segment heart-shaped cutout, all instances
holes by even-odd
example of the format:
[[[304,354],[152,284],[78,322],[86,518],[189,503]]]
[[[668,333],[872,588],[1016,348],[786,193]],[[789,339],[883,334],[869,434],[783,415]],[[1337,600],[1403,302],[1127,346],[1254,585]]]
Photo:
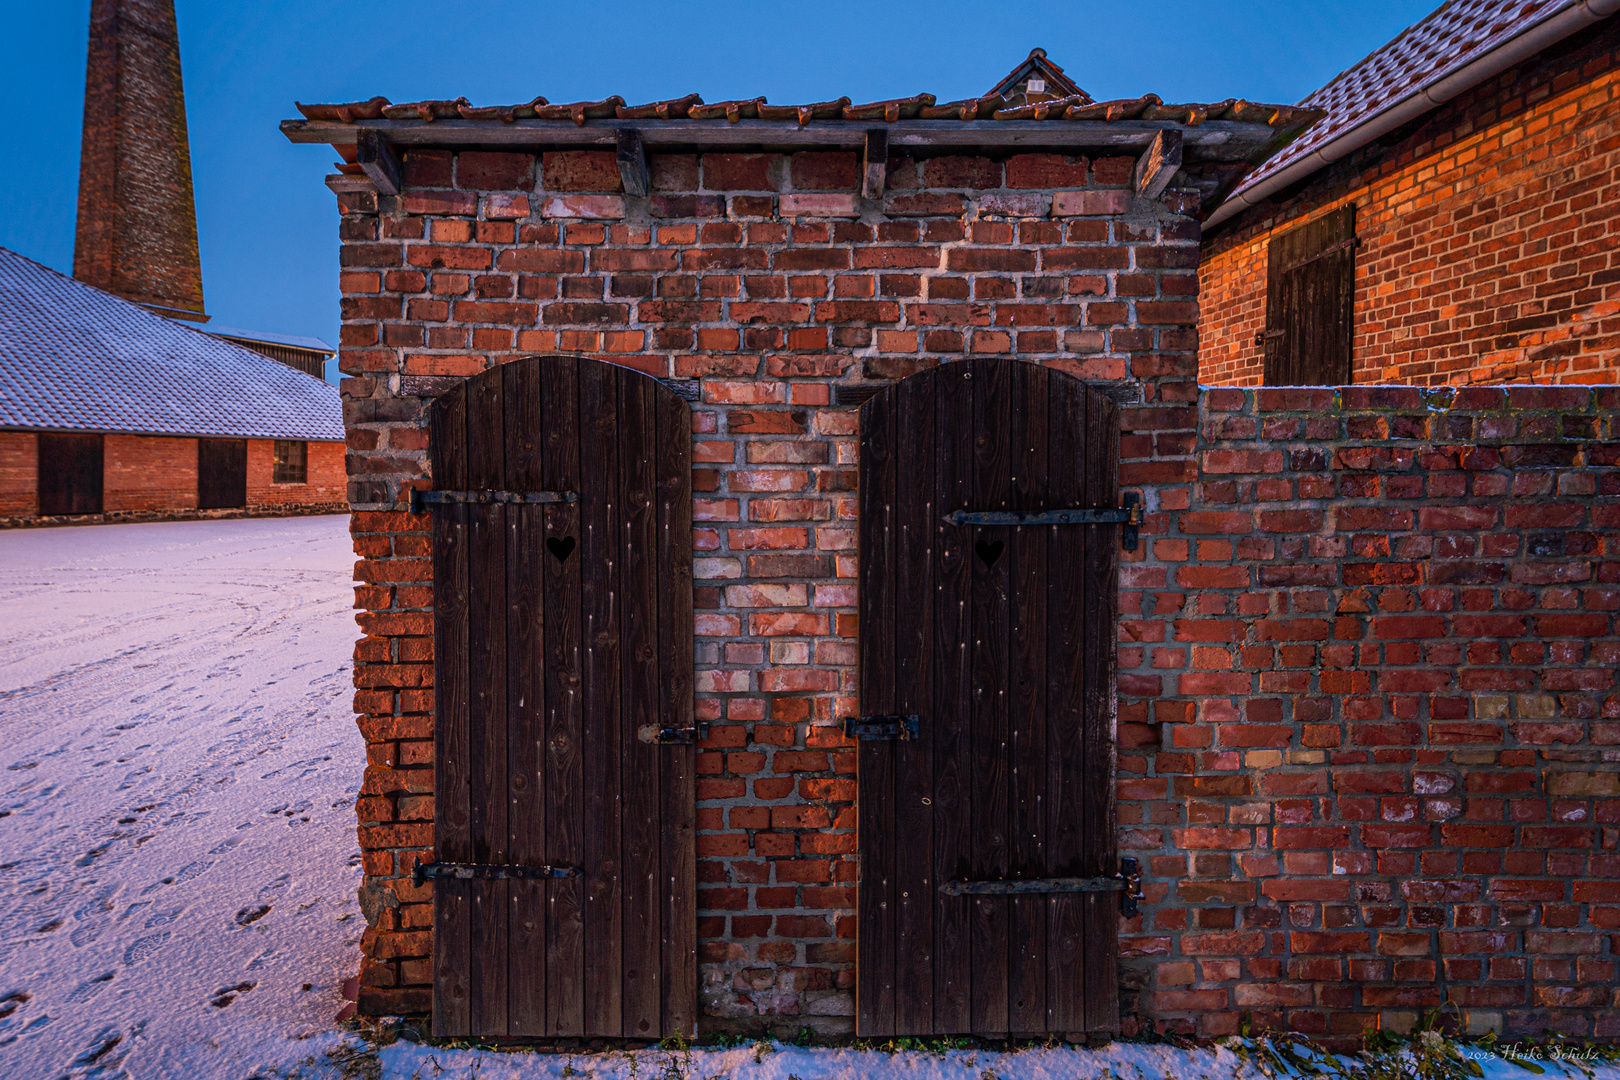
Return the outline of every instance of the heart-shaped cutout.
[[[565,562],[575,549],[578,541],[573,537],[566,537],[560,538],[552,537],[546,539],[545,543],[547,548],[553,556],[557,558],[559,562]]]
[[[987,567],[992,567],[1004,552],[1005,544],[1002,540],[986,541],[981,539],[976,542],[974,550]]]

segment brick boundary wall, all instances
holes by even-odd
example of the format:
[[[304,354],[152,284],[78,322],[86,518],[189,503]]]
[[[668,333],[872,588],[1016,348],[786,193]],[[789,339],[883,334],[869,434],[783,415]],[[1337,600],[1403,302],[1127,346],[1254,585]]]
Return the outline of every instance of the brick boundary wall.
[[[1119,644],[1121,849],[1145,858],[1147,904],[1122,949],[1135,1010],[1165,1030],[1206,1037],[1233,1033],[1246,1012],[1257,1022],[1331,1038],[1411,1025],[1423,1008],[1456,1005],[1471,1032],[1620,1036],[1616,997],[1620,936],[1620,475],[1620,387],[1205,389],[1186,484],[1148,487],[1147,547],[1123,572]],[[1147,446],[1128,438],[1121,483],[1145,482],[1163,467]]]
[[[1264,350],[1253,341],[1265,325],[1268,239],[1351,202],[1358,209],[1352,382],[1428,385],[1522,382],[1620,383],[1620,248],[1620,20],[1607,20],[1444,105],[1429,116],[1316,174],[1301,188],[1222,224],[1206,244],[1201,272],[1200,380],[1209,385],[1260,385]]]
[[[849,1033],[853,990],[854,755],[835,722],[854,711],[856,413],[833,405],[834,386],[892,379],[967,355],[1003,355],[1056,366],[1110,386],[1123,399],[1122,485],[1143,491],[1151,510],[1142,551],[1122,568],[1120,716],[1122,843],[1147,858],[1147,906],[1125,935],[1128,1028],[1225,1034],[1243,1013],[1326,1035],[1404,1021],[1438,985],[1479,988],[1471,1020],[1606,1029],[1614,1014],[1597,981],[1611,965],[1616,800],[1609,660],[1614,650],[1614,390],[1471,390],[1459,401],[1414,389],[1253,398],[1195,384],[1197,224],[1182,193],[1148,204],[1127,197],[1128,160],[938,158],[896,165],[882,201],[858,199],[854,154],[654,156],[650,199],[623,196],[612,154],[411,151],[398,198],[341,179],[344,399],[357,581],[356,709],[369,751],[357,817],[366,874],[361,1012],[423,1012],[430,1005],[430,892],[409,879],[432,842],[432,589],[427,521],[401,509],[411,486],[426,486],[426,413],[433,396],[491,365],[535,353],[574,352],[700,383],[694,419],[698,716],[714,725],[699,754],[699,928],[704,1030]],[[1498,603],[1520,614],[1502,639],[1481,622]],[[1468,971],[1504,958],[1526,963],[1524,973]],[[1532,869],[1520,853],[1545,840],[1548,861]],[[1571,858],[1598,882],[1575,892]],[[1547,673],[1528,651],[1553,638]],[[1527,960],[1551,941],[1567,959]]]

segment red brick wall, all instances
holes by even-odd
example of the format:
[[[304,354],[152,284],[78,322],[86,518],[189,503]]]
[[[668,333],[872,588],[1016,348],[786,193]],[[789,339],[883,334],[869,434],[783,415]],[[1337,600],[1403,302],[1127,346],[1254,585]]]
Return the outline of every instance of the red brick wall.
[[[626,200],[609,156],[416,153],[402,197],[343,193],[344,389],[362,641],[356,646],[356,707],[369,749],[358,819],[367,875],[362,1009],[387,1013],[428,1007],[430,894],[408,878],[432,841],[432,599],[427,522],[400,509],[409,487],[426,484],[425,410],[434,395],[493,364],[541,351],[572,351],[702,382],[695,411],[698,715],[714,725],[700,756],[700,951],[705,1028],[849,1031],[853,919],[853,758],[833,722],[854,709],[854,413],[831,405],[834,385],[893,378],[965,355],[999,353],[1104,378],[1143,401],[1123,408],[1122,484],[1142,491],[1150,510],[1143,549],[1122,570],[1120,713],[1122,846],[1146,858],[1148,903],[1127,935],[1123,976],[1132,1028],[1227,1033],[1243,1014],[1330,1036],[1406,1022],[1439,992],[1464,1007],[1471,1025],[1616,1033],[1611,986],[1620,932],[1617,650],[1616,389],[1361,389],[1251,398],[1233,389],[1198,393],[1193,355],[1195,223],[1167,209],[1124,198],[1127,163],[944,158],[899,167],[881,204],[858,201],[851,155],[655,158],[653,197]]]
[[[247,499],[249,508],[266,508],[316,506],[340,506],[345,502],[347,480],[344,444],[327,442],[308,442],[306,483],[300,484],[273,483],[274,440],[255,439],[248,441],[247,464]]]
[[[361,190],[342,196],[345,396],[362,630],[356,653],[357,710],[371,749],[359,814],[374,926],[366,933],[361,1008],[381,1012],[427,1007],[430,894],[407,877],[432,840],[431,600],[426,523],[397,509],[410,485],[426,485],[426,405],[450,384],[502,361],[542,352],[579,352],[664,376],[702,379],[695,415],[697,715],[714,726],[699,755],[700,938],[704,1027],[851,1030],[854,914],[854,754],[835,724],[855,709],[855,412],[831,407],[832,383],[894,378],[965,355],[1013,355],[1093,378],[1128,380],[1149,403],[1132,424],[1192,430],[1196,223],[1180,214],[1187,197],[1135,204],[1124,189],[1134,162],[1022,155],[1003,162],[962,156],[897,162],[881,202],[858,199],[855,154],[655,156],[651,198],[627,200],[611,153],[516,154],[413,152],[407,159],[408,191],[396,199]]]
[[[1620,256],[1615,243],[1620,221],[1620,21],[1609,20],[1446,105],[1407,132],[1317,174],[1302,190],[1217,226],[1207,244],[1201,269],[1200,378],[1207,385],[1259,385],[1264,355],[1253,339],[1264,328],[1268,239],[1350,202],[1358,208],[1353,356],[1353,382],[1440,385],[1517,382],[1620,383]]]
[[[1145,857],[1147,903],[1124,948],[1136,1008],[1167,1029],[1208,1036],[1233,1033],[1242,1015],[1324,1036],[1409,1023],[1424,1007],[1457,1005],[1474,1029],[1620,1036],[1615,994],[1620,943],[1620,512],[1620,387],[1422,389],[1208,390],[1199,404],[1199,440],[1183,483],[1147,489],[1149,542],[1124,571],[1119,642],[1121,847]],[[1126,438],[1122,483],[1151,482],[1165,465],[1141,439]]]
[[[38,473],[36,435],[24,432],[0,432],[0,517],[19,515],[32,515],[37,513],[37,487]]]
[[[198,452],[196,439],[122,435],[108,435],[104,437],[103,510],[108,513],[127,511],[161,511],[196,508],[198,503]]]

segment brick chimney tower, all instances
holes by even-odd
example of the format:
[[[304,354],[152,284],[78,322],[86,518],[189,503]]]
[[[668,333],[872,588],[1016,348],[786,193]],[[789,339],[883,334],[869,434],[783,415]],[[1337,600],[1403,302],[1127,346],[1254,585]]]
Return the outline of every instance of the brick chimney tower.
[[[174,0],[92,0],[74,273],[77,279],[173,317],[206,322]]]

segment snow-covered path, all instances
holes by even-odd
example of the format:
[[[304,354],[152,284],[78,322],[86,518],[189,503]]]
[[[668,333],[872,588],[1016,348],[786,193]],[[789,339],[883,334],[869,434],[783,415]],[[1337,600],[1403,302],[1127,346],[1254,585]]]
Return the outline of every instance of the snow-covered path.
[[[24,530],[0,533],[0,1074],[14,1080],[63,1077],[244,1077],[281,1074],[344,1039],[334,1028],[342,982],[356,972],[362,921],[354,896],[361,876],[352,813],[365,753],[350,711],[351,555],[346,516]]]

